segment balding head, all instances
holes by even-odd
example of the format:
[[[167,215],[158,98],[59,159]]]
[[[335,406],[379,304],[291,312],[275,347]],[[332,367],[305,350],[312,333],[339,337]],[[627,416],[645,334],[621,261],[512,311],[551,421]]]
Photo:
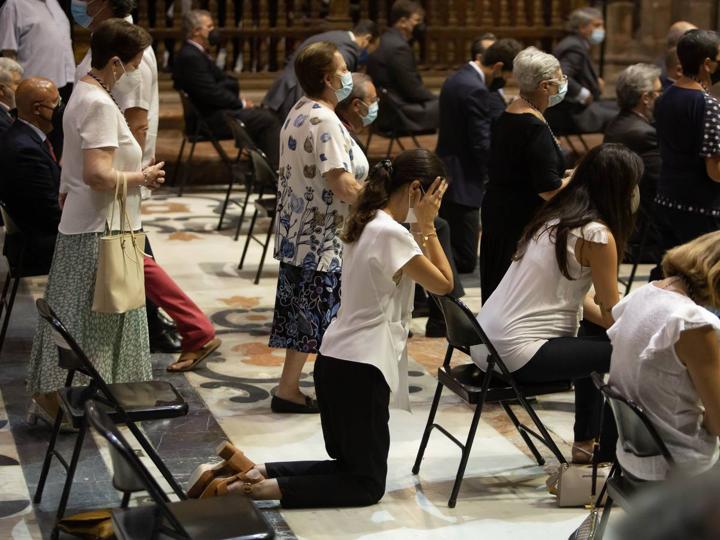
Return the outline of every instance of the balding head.
[[[667,35],[667,47],[670,48],[676,47],[678,43],[684,34],[688,31],[697,28],[697,26],[687,21],[678,21],[671,25]]]
[[[47,133],[52,129],[52,121],[51,123],[53,109],[57,106],[60,98],[58,91],[54,83],[46,78],[36,77],[32,77],[22,81],[18,87],[16,93],[16,102],[18,113],[18,117],[38,127]]]

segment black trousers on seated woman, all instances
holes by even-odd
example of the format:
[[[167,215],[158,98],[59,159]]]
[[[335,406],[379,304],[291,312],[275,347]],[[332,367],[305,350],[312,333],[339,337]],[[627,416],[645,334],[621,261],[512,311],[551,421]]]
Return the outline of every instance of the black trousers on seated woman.
[[[578,337],[564,337],[551,339],[543,345],[528,363],[512,374],[518,383],[524,384],[572,380],[575,388],[575,412],[574,441],[587,441],[600,436],[601,446],[600,455],[601,461],[612,461],[617,437],[611,410],[608,406],[602,414],[603,400],[601,392],[596,388],[590,376],[592,372],[605,373],[609,371],[612,347],[604,330],[596,325],[583,321]]]
[[[266,470],[270,478],[276,478],[282,495],[281,503],[284,508],[339,507],[366,506],[377,503],[384,495],[387,471],[387,460],[390,441],[388,424],[390,390],[380,370],[374,366],[318,355],[314,369],[315,385],[326,449],[332,460],[267,463]]]

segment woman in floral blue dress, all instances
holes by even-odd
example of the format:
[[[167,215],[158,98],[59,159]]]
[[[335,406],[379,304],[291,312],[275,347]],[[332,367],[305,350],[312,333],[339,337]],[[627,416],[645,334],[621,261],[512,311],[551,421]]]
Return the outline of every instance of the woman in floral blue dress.
[[[342,244],[338,236],[368,172],[368,160],[334,112],[335,106],[352,92],[352,77],[335,45],[326,41],[309,45],[299,53],[295,62],[295,71],[306,96],[300,99],[287,116],[280,135],[280,159],[277,216],[275,235],[275,257],[280,263],[273,322],[269,346],[287,349],[280,383],[271,403],[273,412],[296,413],[318,413],[317,403],[299,390],[299,379],[308,354],[318,353],[325,330],[339,310],[342,258]]]

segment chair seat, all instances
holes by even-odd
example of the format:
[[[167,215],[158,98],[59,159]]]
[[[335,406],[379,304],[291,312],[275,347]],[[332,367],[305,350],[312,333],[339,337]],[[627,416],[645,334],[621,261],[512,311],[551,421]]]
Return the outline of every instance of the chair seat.
[[[403,126],[399,126],[391,128],[381,128],[377,127],[373,129],[375,134],[386,138],[399,137],[407,137],[416,136],[433,135],[437,133],[437,129],[432,128],[420,130],[412,130],[408,129]]]
[[[477,404],[482,392],[482,383],[485,374],[474,362],[453,367],[447,372],[443,366],[438,371],[438,378],[440,382],[468,403]],[[533,384],[517,385],[525,397],[529,397],[566,391],[571,388],[571,383],[566,381]],[[486,401],[491,402],[512,401],[517,399],[512,387],[502,379],[500,375],[493,377],[488,390]]]
[[[119,383],[107,385],[111,392],[128,414],[130,420],[134,422],[148,420],[173,418],[187,415],[188,409],[188,404],[171,384],[163,381],[147,381],[143,382]],[[69,413],[75,423],[84,417],[84,404],[88,397],[84,394],[88,387],[84,386],[65,388],[58,391],[66,411]],[[118,421],[116,416],[111,408],[98,404],[114,421]]]
[[[234,494],[219,498],[188,500],[171,503],[167,506],[188,534],[190,539],[206,540],[244,539],[251,540],[271,539],[275,536],[273,530],[250,499],[241,494]],[[166,525],[166,519],[159,517],[159,508],[155,504],[125,509],[113,509],[112,514],[113,528],[118,540],[150,540],[153,536],[154,525],[161,518]],[[172,538],[162,533],[154,537],[159,539]]]
[[[277,198],[275,197],[266,198],[258,199],[254,201],[254,205],[257,210],[260,214],[264,214],[271,218],[275,214],[277,206]]]

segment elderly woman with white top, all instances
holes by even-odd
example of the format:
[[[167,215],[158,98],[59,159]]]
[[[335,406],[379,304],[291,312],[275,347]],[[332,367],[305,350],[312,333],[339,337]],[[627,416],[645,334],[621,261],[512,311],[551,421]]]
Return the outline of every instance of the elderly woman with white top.
[[[618,268],[627,240],[633,229],[633,214],[640,197],[633,197],[643,170],[641,158],[622,145],[605,144],[591,150],[580,163],[568,185],[543,207],[526,228],[509,269],[476,318],[518,383],[538,383],[552,381],[573,380],[575,385],[575,415],[573,461],[589,461],[589,451],[600,430],[601,396],[589,377],[593,371],[605,373],[609,369],[611,346],[605,336],[577,336],[581,318],[607,329],[613,322],[611,309],[619,300],[617,284]],[[484,370],[487,366],[485,347],[473,347],[471,352],[474,361]],[[594,285],[594,295],[587,294]]]
[[[143,307],[119,315],[92,312],[100,237],[106,229],[106,220],[112,205],[116,206],[110,229],[120,230],[119,211],[113,199],[117,183],[124,176],[128,186],[127,209],[130,226],[136,231],[141,229],[140,206],[140,186],[155,189],[164,182],[163,164],[141,168],[142,151],[111,94],[112,89],[130,73],[138,69],[144,50],[151,42],[149,34],[141,28],[119,19],[113,19],[100,24],[91,37],[92,63],[90,71],[77,84],[64,114],[65,151],[60,190],[66,193],[56,246],[45,297],[107,382],[117,382],[145,380],[152,378],[145,311]],[[49,325],[41,320],[36,331],[29,367],[28,385],[31,392],[50,392],[63,386],[66,373],[57,366],[57,351]]]
[[[364,506],[376,503],[384,496],[390,438],[388,425],[390,393],[408,394],[407,365],[402,362],[406,348],[415,281],[433,293],[443,295],[453,290],[453,278],[449,263],[437,238],[434,223],[445,187],[443,162],[428,150],[416,149],[401,153],[391,165],[388,160],[377,165],[357,201],[343,231],[344,251],[342,303],[337,317],[326,331],[314,373],[325,445],[331,460],[257,464],[244,473],[212,480],[203,496],[221,495],[239,489],[255,499],[279,499],[284,508]],[[400,223],[414,221],[409,231]],[[238,449],[234,455],[248,461]],[[416,219],[409,219],[412,208]]]
[[[678,467],[686,473],[699,473],[711,467],[716,462],[720,429],[720,319],[707,308],[720,309],[720,232],[715,231],[668,251],[662,262],[664,279],[647,284],[622,300],[613,310],[615,324],[607,331],[613,346],[609,382],[620,394],[641,406],[667,446]],[[661,456],[639,457],[625,450],[620,443],[616,449],[617,458],[625,473],[642,480],[663,480],[668,473],[667,464]]]

